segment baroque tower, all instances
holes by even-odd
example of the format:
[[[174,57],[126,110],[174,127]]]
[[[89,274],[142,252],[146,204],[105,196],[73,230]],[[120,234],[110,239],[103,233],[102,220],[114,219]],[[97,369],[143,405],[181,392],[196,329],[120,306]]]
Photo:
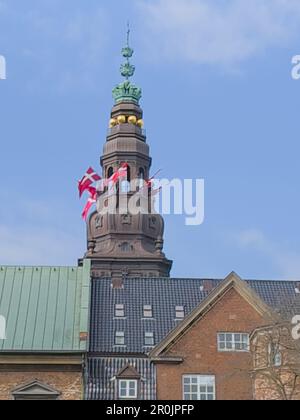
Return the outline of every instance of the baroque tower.
[[[117,278],[125,275],[129,277],[169,277],[173,261],[168,260],[163,252],[164,221],[162,216],[154,212],[133,214],[128,211],[124,213],[118,212],[114,214],[102,212],[98,202],[98,210],[89,217],[87,229],[88,249],[85,258],[91,259],[93,273],[99,277],[110,277]],[[141,89],[133,84],[129,79],[134,75],[135,69],[130,60],[134,52],[129,45],[129,36],[130,32],[128,29],[127,44],[122,50],[122,54],[126,61],[121,67],[121,74],[126,80],[113,89],[114,105],[111,112],[109,130],[100,163],[101,163],[103,178],[108,179],[119,169],[122,164],[127,163],[128,167],[126,184],[124,190],[124,182],[118,186],[118,204],[122,199],[122,192],[126,192],[127,201],[135,194],[140,186],[132,185],[132,181],[138,179],[142,183],[149,180],[152,161],[149,152],[143,120],[143,112],[139,104],[142,94]]]

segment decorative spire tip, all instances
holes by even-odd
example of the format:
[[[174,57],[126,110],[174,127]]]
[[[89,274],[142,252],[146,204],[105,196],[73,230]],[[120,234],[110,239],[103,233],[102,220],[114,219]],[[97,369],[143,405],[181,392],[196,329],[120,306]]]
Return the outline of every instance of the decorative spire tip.
[[[126,59],[125,63],[121,65],[120,69],[121,75],[127,80],[113,90],[113,95],[115,99],[116,103],[120,102],[124,100],[128,101],[132,101],[138,103],[141,96],[141,89],[135,86],[131,83],[129,79],[134,75],[135,71],[135,67],[130,61],[135,51],[130,47],[130,36],[131,30],[129,20],[127,23],[127,45],[122,50],[122,56]]]

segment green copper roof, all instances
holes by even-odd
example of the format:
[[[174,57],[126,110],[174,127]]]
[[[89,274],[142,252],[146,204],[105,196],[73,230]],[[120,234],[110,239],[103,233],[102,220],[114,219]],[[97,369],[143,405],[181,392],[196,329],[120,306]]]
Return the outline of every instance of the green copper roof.
[[[0,340],[0,352],[30,351],[51,352],[61,352],[86,351],[87,341],[81,341],[80,337],[81,333],[88,333],[88,313],[90,282],[90,261],[85,261],[83,267],[0,267],[0,316],[6,317],[6,340]]]
[[[116,104],[123,102],[133,102],[138,104],[142,96],[142,93],[141,89],[130,82],[129,78],[133,76],[135,72],[135,65],[131,64],[130,59],[133,55],[135,51],[129,46],[129,42],[130,30],[128,23],[127,42],[126,47],[122,49],[122,54],[126,61],[125,63],[121,65],[120,70],[121,75],[127,80],[117,86],[113,90],[113,95]]]

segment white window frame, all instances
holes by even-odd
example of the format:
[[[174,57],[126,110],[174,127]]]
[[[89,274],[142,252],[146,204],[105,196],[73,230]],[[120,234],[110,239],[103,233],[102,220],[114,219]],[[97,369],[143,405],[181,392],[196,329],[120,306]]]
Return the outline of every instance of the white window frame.
[[[125,318],[125,305],[123,304],[116,304],[115,307],[115,318]]]
[[[155,343],[154,338],[154,333],[152,332],[145,332],[144,343],[145,343],[145,347],[154,347]],[[147,340],[150,340],[151,338],[151,344],[147,344]]]
[[[269,364],[270,366],[278,368],[282,366],[283,362],[282,357],[282,353],[279,349],[273,348],[275,347],[274,343],[269,343],[268,349],[269,359]]]
[[[181,306],[179,305],[175,307],[175,314],[176,320],[183,320],[185,317],[185,310],[184,306]]]
[[[116,331],[115,336],[115,346],[125,346],[125,332],[123,331]],[[118,339],[123,339],[122,342],[123,343],[118,343]]]
[[[153,310],[152,305],[144,305],[143,310],[143,317],[147,319],[153,319]]]
[[[130,379],[119,379],[118,382],[118,398],[121,400],[136,400],[138,397],[138,380]],[[134,395],[130,395],[130,390],[133,389],[133,388],[130,388],[130,385],[134,383]],[[125,390],[125,395],[120,395],[122,394],[121,390]],[[122,388],[122,384],[125,384],[125,387]]]
[[[250,350],[250,337],[248,333],[236,333],[220,332],[217,337],[218,347],[218,351],[221,352],[249,352]],[[238,348],[238,345],[244,345],[245,343],[246,347],[247,348]],[[224,340],[221,340],[222,336],[224,336]],[[231,343],[231,347],[230,349],[229,343]],[[239,336],[239,339],[237,339],[237,336]]]
[[[182,382],[183,400],[189,400],[212,401],[216,400],[216,379],[214,375],[204,375],[198,374],[200,375],[183,375]],[[189,390],[186,389],[189,388]]]

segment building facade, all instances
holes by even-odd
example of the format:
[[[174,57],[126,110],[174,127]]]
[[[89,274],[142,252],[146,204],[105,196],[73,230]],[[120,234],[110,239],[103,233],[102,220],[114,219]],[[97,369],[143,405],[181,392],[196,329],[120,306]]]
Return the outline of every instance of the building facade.
[[[234,272],[225,279],[170,279],[171,262],[163,254],[163,218],[157,214],[141,214],[134,216],[130,214],[101,215],[101,206],[90,218],[88,225],[88,250],[85,257],[91,259],[92,268],[91,277],[90,335],[88,359],[86,398],[107,400],[130,399],[152,400],[213,399],[253,399],[257,396],[253,390],[253,356],[250,350],[250,337],[254,330],[271,324],[286,303],[280,299],[287,296],[295,302],[298,296],[296,282],[281,282],[243,281]],[[127,61],[126,81],[113,90],[115,103],[111,113],[110,128],[101,161],[103,176],[108,178],[123,162],[129,165],[128,183],[135,178],[147,181],[150,175],[151,160],[142,121],[143,113],[140,107],[141,89],[131,83],[128,76],[134,74],[134,68],[129,61],[134,51],[128,45],[122,52]],[[136,190],[136,186],[128,185],[129,198]],[[122,188],[117,201],[119,206],[122,200]],[[297,309],[294,304],[287,306]]]
[[[6,320],[7,337],[0,339],[0,399],[98,400],[226,400],[279,399],[264,375],[265,365],[257,364],[258,351],[265,347],[264,334],[276,325],[290,322],[293,315],[300,314],[300,282],[243,280],[234,272],[224,279],[187,279],[170,277],[172,263],[163,252],[164,238],[164,219],[152,209],[150,148],[147,143],[140,103],[142,91],[129,80],[134,73],[134,66],[129,62],[134,53],[129,44],[121,51],[126,61],[120,68],[125,81],[113,89],[114,104],[109,118],[109,130],[100,162],[103,178],[109,179],[122,165],[127,164],[127,178],[114,187],[114,195],[110,194],[110,187],[105,186],[97,203],[98,208],[89,218],[87,224],[87,251],[77,267],[60,268],[56,267],[0,267],[0,312]],[[135,214],[123,210],[137,191],[141,193],[137,204],[150,211]],[[284,354],[280,348],[271,369],[282,369]],[[113,198],[116,212],[107,211]],[[300,393],[294,392],[294,399],[300,399]],[[286,378],[287,369],[280,378]]]
[[[0,267],[0,305],[1,313],[7,321],[6,330],[6,340],[0,340],[0,400],[59,400],[79,400],[83,398],[84,388],[83,372],[87,348],[89,299],[90,291],[90,261],[85,261],[82,267]]]

